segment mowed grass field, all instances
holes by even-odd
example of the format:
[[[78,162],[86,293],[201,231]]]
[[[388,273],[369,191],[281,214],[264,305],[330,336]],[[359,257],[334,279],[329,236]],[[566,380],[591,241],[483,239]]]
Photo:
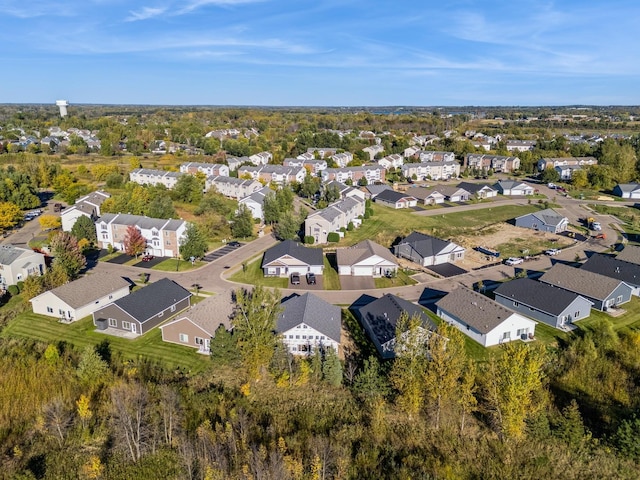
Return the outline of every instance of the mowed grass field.
[[[492,206],[488,203],[486,208],[461,212],[446,213],[446,209],[441,210],[437,215],[428,216],[418,215],[412,210],[404,209],[394,209],[374,204],[372,206],[375,215],[365,220],[359,228],[347,233],[337,246],[350,246],[366,239],[370,239],[384,246],[390,246],[397,237],[403,237],[416,230],[442,238],[454,238],[458,235],[463,235],[487,226],[507,221],[516,217],[544,208],[538,204],[524,205],[508,205]]]
[[[199,354],[195,349],[168,343],[162,341],[160,328],[156,328],[142,336],[135,339],[127,339],[96,332],[91,317],[86,317],[76,322],[69,324],[58,323],[57,319],[35,314],[31,312],[25,312],[10,321],[0,334],[1,338],[26,338],[53,344],[63,341],[70,343],[80,350],[89,345],[96,345],[108,338],[112,351],[119,351],[125,359],[137,359],[140,355],[169,368],[186,368],[194,372],[204,371],[211,360],[205,355]]]

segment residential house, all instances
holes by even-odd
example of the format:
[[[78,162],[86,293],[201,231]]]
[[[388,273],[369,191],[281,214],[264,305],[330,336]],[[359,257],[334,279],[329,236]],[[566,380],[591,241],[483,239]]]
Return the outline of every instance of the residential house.
[[[397,154],[392,154],[384,157],[376,162],[386,170],[393,168],[400,168],[404,163],[404,156]]]
[[[333,154],[330,158],[334,161],[338,168],[343,168],[353,161],[353,154],[349,152],[345,152],[341,153],[337,153]]]
[[[96,272],[43,293],[31,299],[30,302],[34,313],[60,319],[65,322],[72,322],[90,315],[95,311],[119,299],[129,295],[131,283],[115,273]]]
[[[297,273],[301,275],[308,273],[313,273],[317,275],[322,275],[324,267],[324,258],[322,249],[318,248],[310,248],[292,240],[286,240],[265,251],[261,266],[264,276],[288,277],[293,273]]]
[[[266,152],[261,152],[250,156],[248,157],[250,162],[254,165],[258,166],[263,165],[267,165],[272,158],[272,154],[269,152],[264,151]]]
[[[328,168],[327,161],[322,159],[314,159],[312,154],[310,159],[301,159],[302,154],[296,158],[286,158],[283,162],[283,166],[290,167],[304,168],[312,174],[312,175],[317,176],[324,170]]]
[[[444,195],[445,199],[450,202],[464,202],[468,201],[471,197],[471,193],[465,189],[455,186],[451,185],[442,185],[436,187],[438,192]]]
[[[406,158],[414,157],[414,156],[418,155],[421,150],[422,149],[418,146],[413,146],[406,148],[403,152],[403,156]]]
[[[376,155],[380,154],[384,151],[384,147],[380,144],[377,144],[366,147],[361,150],[369,155],[370,162],[371,161],[375,160]]]
[[[510,180],[500,180],[494,185],[494,189],[498,191],[501,194],[507,196],[526,196],[535,194],[535,189],[531,186],[523,182],[516,181]]]
[[[385,169],[378,165],[367,165],[365,166],[359,166],[339,168],[328,168],[322,171],[321,175],[323,182],[333,181],[334,180],[341,183],[345,183],[349,180],[354,184],[359,183],[363,177],[368,185],[377,182],[385,182]]]
[[[112,197],[109,193],[101,191],[95,191],[76,200],[74,205],[64,209],[61,214],[61,223],[63,231],[70,232],[75,224],[76,220],[81,216],[85,216],[89,218],[94,222],[100,215],[101,205],[106,199]]]
[[[537,143],[537,140],[507,140],[506,147],[507,151],[517,151],[519,152],[530,151],[534,149]]]
[[[181,165],[180,168],[180,172],[194,175],[198,173],[203,173],[206,177],[215,176],[226,176],[228,177],[230,173],[230,169],[228,165],[217,163],[209,163],[189,162]]]
[[[315,153],[321,159],[329,158],[330,157],[336,153],[337,153],[337,148],[320,148],[312,147],[307,149],[307,153],[312,153],[315,158]]]
[[[240,205],[244,205],[251,211],[253,218],[257,219],[264,220],[264,213],[263,208],[264,204],[264,200],[267,194],[274,192],[269,186],[266,186],[261,189],[239,200],[238,203]]]
[[[178,180],[185,173],[151,169],[140,168],[132,170],[129,174],[129,181],[142,185],[150,185],[154,186],[159,185],[163,185],[168,189],[174,188]]]
[[[520,216],[515,219],[515,226],[553,233],[560,233],[566,230],[569,222],[567,217],[562,216],[552,209],[545,209]]]
[[[386,190],[393,190],[389,185],[385,184],[370,184],[360,187],[360,190],[365,193],[365,198],[370,199],[374,199],[377,195]]]
[[[174,319],[160,326],[163,341],[187,346],[198,349],[198,353],[207,355],[211,353],[210,345],[211,339],[215,337],[217,330],[221,326],[227,330],[231,330],[231,320],[233,312],[233,304],[230,298],[224,295],[213,295],[192,306]]]
[[[327,243],[328,234],[332,232],[337,232],[342,235],[341,228],[348,228],[349,223],[353,223],[356,227],[360,225],[361,221],[359,217],[364,215],[365,207],[365,199],[354,195],[345,198],[331,205],[324,209],[309,214],[305,222],[305,236],[313,236],[315,244],[320,244]]]
[[[507,308],[483,295],[464,286],[460,286],[436,302],[437,315],[446,322],[454,326],[466,335],[483,346],[488,347],[516,340],[525,340],[534,336],[536,323],[532,320]]]
[[[630,263],[640,265],[640,246],[632,245],[627,243],[622,251],[617,254],[616,259]]]
[[[222,195],[238,200],[247,196],[263,188],[263,184],[256,180],[251,179],[247,180],[233,177],[221,176],[213,176],[207,178],[205,182],[205,190],[207,191],[212,188],[214,188]]]
[[[272,183],[280,185],[288,184],[294,182],[303,182],[307,172],[306,168],[298,167],[289,167],[281,165],[275,165],[269,164],[260,166],[242,166],[238,168],[238,174],[240,177],[249,176],[255,180],[266,183]]]
[[[419,204],[430,205],[442,204],[445,200],[445,196],[440,191],[440,187],[412,187],[407,189],[406,193],[412,196],[417,199]]]
[[[417,316],[421,319],[421,327],[426,339],[431,332],[435,331],[436,327],[421,307],[392,294],[387,294],[364,305],[353,304],[350,308],[365,330],[368,336],[376,348],[380,356],[384,359],[394,358],[398,322],[403,315],[410,317]]]
[[[337,249],[336,254],[339,275],[362,276],[368,276],[379,277],[393,275],[397,274],[398,264],[396,259],[389,249],[367,239],[351,247]]]
[[[187,224],[184,220],[160,219],[137,215],[105,213],[96,222],[96,231],[99,248],[106,248],[110,245],[118,250],[125,251],[124,241],[129,226],[135,226],[148,243],[145,253],[159,257],[176,257],[179,253],[179,247],[185,238]]]
[[[616,185],[613,189],[613,194],[622,198],[629,199],[640,199],[640,184],[636,183],[629,183],[627,184],[620,184]]]
[[[579,166],[561,165],[563,166],[558,166],[554,167],[555,171],[558,173],[560,180],[566,181],[570,181],[573,177],[574,172],[583,169]]]
[[[379,193],[375,198],[375,202],[395,209],[416,207],[418,199],[408,194],[389,189],[386,189]]]
[[[170,279],[163,278],[93,312],[93,324],[100,330],[113,329],[130,333],[136,336],[143,335],[161,323],[190,306],[191,293]]]
[[[251,163],[249,157],[244,156],[242,157],[227,157],[226,161],[230,171],[235,171],[242,165]]]
[[[313,152],[311,152],[307,151],[300,154],[295,158],[298,160],[307,161],[314,160],[315,156]],[[297,165],[287,165],[290,166],[299,166]],[[292,160],[290,159],[285,159],[285,161],[288,160]]]
[[[400,258],[404,258],[414,262],[422,266],[429,266],[455,262],[463,259],[465,250],[464,248],[452,242],[443,240],[418,232],[414,231],[394,246],[394,255]]]
[[[631,298],[633,291],[633,287],[620,280],[612,278],[580,268],[576,268],[560,263],[556,263],[553,267],[544,273],[539,279],[539,281],[564,289],[582,296],[593,303],[593,308],[598,310],[605,311],[609,308],[628,302]]]
[[[462,182],[457,185],[458,188],[461,188],[467,191],[476,198],[481,199],[492,198],[497,197],[498,191],[494,189],[490,186],[486,184],[467,182]]]
[[[487,171],[490,169],[496,172],[510,173],[520,168],[520,159],[515,156],[506,156],[483,154],[467,154],[466,159],[466,167],[479,170]]]
[[[581,295],[541,282],[526,278],[520,278],[504,282],[494,291],[495,301],[506,307],[518,312],[528,317],[547,324],[555,328],[561,329],[590,315],[592,303]]]
[[[432,151],[420,151],[418,155],[420,162],[455,162],[455,156],[454,152]]]
[[[537,169],[541,172],[548,168],[564,167],[587,167],[593,165],[597,165],[598,163],[597,159],[593,157],[552,157],[550,158],[541,158],[537,163]]]
[[[343,183],[334,180],[330,181],[324,185],[325,189],[334,188],[337,190],[340,199],[345,199],[349,197],[355,197],[365,201],[366,195],[364,191],[358,188],[351,186],[349,186]]]
[[[309,355],[317,349],[333,348],[337,354],[341,343],[342,313],[340,307],[331,304],[311,293],[306,293],[302,295],[294,295],[283,300],[281,304],[283,308],[276,322],[276,330],[292,355]]]
[[[402,173],[405,178],[413,178],[421,180],[431,179],[434,180],[447,180],[451,178],[457,178],[460,174],[460,166],[458,162],[454,161],[439,162],[435,161],[430,162],[416,163],[406,163],[401,167]]]
[[[29,276],[35,275],[38,276],[44,274],[45,270],[45,258],[43,254],[32,250],[8,244],[0,245],[0,289],[4,290],[9,286],[25,280]]]
[[[640,296],[640,265],[622,260],[618,256],[614,257],[602,254],[594,254],[581,265],[581,269],[596,273],[611,278],[621,281],[632,287],[632,295]]]

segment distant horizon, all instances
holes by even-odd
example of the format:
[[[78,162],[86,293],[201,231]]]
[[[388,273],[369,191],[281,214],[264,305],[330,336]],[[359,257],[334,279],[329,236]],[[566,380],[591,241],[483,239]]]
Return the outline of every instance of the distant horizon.
[[[532,0],[505,3],[497,0],[447,0],[427,8],[408,0],[389,2],[319,0],[315,2],[282,0],[147,0],[138,3],[119,0],[67,0],[63,2],[0,0],[0,39],[4,66],[0,103],[48,103],[66,97],[72,104],[180,106],[333,107],[434,105],[455,107],[461,105],[495,106],[640,105],[640,36],[632,34],[640,17],[640,3],[627,0],[612,0],[603,7],[602,2],[567,0],[542,3]]]

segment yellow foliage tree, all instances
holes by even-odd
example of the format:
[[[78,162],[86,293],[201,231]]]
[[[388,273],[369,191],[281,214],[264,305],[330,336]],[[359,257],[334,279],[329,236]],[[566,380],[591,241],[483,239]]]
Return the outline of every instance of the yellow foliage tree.
[[[42,230],[45,231],[56,229],[61,227],[61,221],[60,217],[54,215],[46,214],[39,217],[39,223]]]
[[[18,224],[22,217],[22,213],[20,208],[15,204],[11,202],[0,202],[0,230],[5,230],[13,227]]]

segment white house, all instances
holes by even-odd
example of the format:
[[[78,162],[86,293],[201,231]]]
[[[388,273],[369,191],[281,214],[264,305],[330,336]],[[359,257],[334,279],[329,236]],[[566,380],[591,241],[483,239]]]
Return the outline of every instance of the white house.
[[[185,173],[139,168],[131,171],[129,175],[130,181],[142,185],[163,185],[168,189],[174,188],[178,180]]]
[[[370,157],[370,161],[373,161],[376,155],[383,152],[384,151],[384,147],[380,144],[376,144],[362,149],[362,151],[366,152],[369,156]]]
[[[258,219],[264,220],[264,213],[263,209],[265,196],[269,193],[274,191],[268,186],[266,186],[261,189],[239,200],[238,203],[240,205],[244,205],[251,211],[253,218]]]
[[[189,162],[181,165],[180,168],[180,172],[185,173],[192,174],[203,173],[206,177],[213,176],[229,176],[230,171],[229,166],[224,164],[212,163]]]
[[[263,257],[261,266],[264,276],[272,276],[287,277],[293,273],[304,275],[307,273],[313,273],[316,275],[322,275],[324,268],[324,259],[322,249],[316,248],[310,248],[300,244],[292,240],[286,240],[265,251]]]
[[[420,151],[419,156],[420,162],[438,162],[455,161],[455,156],[454,152],[434,151]]]
[[[90,315],[95,311],[129,294],[131,284],[120,276],[113,273],[97,272],[43,293],[31,299],[32,308],[34,313],[61,319],[67,322],[75,321]]]
[[[496,190],[501,194],[507,196],[526,196],[535,194],[535,189],[531,186],[523,182],[516,181],[510,180],[499,180],[494,186],[495,190]]]
[[[224,176],[211,176],[206,179],[205,184],[205,190],[208,191],[209,189],[214,188],[222,195],[238,200],[247,196],[263,188],[263,186],[259,181],[251,179],[245,180],[239,178]]]
[[[405,258],[422,266],[429,266],[458,261],[464,258],[465,249],[457,244],[414,231],[394,246],[394,254],[400,258]]]
[[[455,161],[443,161],[445,162],[429,161],[431,162],[413,163],[405,163],[402,167],[402,173],[405,178],[409,178],[428,179],[436,180],[454,178],[460,176],[460,164]]]
[[[640,198],[640,184],[636,183],[630,183],[628,184],[620,184],[616,185],[613,189],[613,194],[622,198],[631,199],[636,199]]]
[[[385,170],[389,170],[391,168],[397,168],[401,167],[404,163],[404,156],[397,154],[392,154],[382,158],[382,159],[378,160],[378,165],[382,166]]]
[[[378,277],[395,274],[397,272],[398,266],[396,259],[390,250],[372,241],[367,239],[351,247],[337,249],[336,254],[339,275],[364,276],[369,276]]]
[[[385,189],[375,196],[375,202],[395,209],[404,208],[411,208],[416,206],[418,202],[418,199],[408,194],[389,189]]]
[[[103,191],[96,191],[76,200],[74,205],[64,209],[61,214],[61,223],[63,231],[70,232],[75,224],[76,220],[81,216],[88,216],[94,223],[101,213],[100,211],[102,203],[112,196],[108,193]]]
[[[44,274],[46,268],[43,254],[32,250],[7,244],[5,245],[0,245],[0,288],[5,289],[8,285],[13,285],[20,281],[24,281],[28,276]]]
[[[510,310],[485,296],[466,287],[460,286],[448,294],[436,303],[438,316],[448,323],[456,327],[463,333],[485,347],[497,345],[516,340],[525,340],[534,337],[536,322]]]
[[[306,293],[300,296],[296,295],[281,301],[283,309],[276,322],[276,330],[281,336],[290,353],[297,355],[307,355],[319,348],[333,348],[337,354],[341,340],[341,308],[331,304],[310,293]]]
[[[341,168],[345,167],[350,163],[353,161],[353,154],[350,152],[344,152],[342,153],[337,153],[331,156],[330,158],[334,161],[337,166],[337,167]]]
[[[269,152],[264,151],[266,152],[262,152],[249,156],[249,160],[252,164],[257,166],[264,165],[268,164],[269,162],[272,158],[272,154]]]

